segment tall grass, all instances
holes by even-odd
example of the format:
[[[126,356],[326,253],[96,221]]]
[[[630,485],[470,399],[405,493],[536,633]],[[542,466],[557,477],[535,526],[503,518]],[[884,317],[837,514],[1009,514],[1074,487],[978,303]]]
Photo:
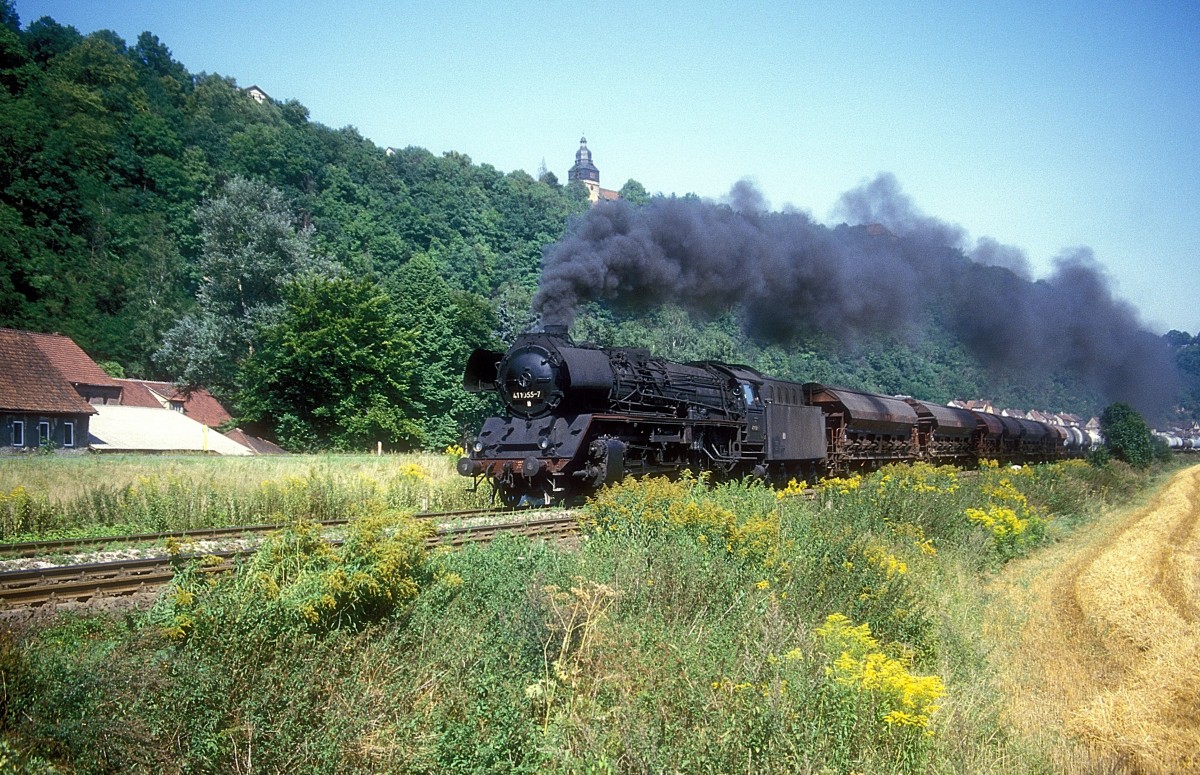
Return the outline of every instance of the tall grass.
[[[785,497],[754,483],[713,486],[695,479],[628,481],[600,493],[581,518],[586,537],[570,550],[514,538],[416,560],[405,548],[379,550],[379,541],[411,539],[411,530],[368,531],[357,556],[334,556],[299,525],[282,535],[265,562],[216,581],[187,577],[144,617],[69,619],[0,647],[7,701],[0,716],[14,756],[52,760],[78,772],[210,772],[265,771],[467,773],[616,772],[958,773],[1051,772],[1046,760],[1005,724],[980,619],[986,574],[1085,519],[1109,474],[1070,464],[1018,470],[987,467],[971,481],[943,467],[886,468],[870,477],[827,481],[815,502]],[[969,514],[1012,511],[988,523]],[[370,605],[337,596],[350,588]],[[363,519],[373,526],[386,509]]]
[[[5,459],[0,465],[0,541],[19,541],[58,536],[107,535],[138,532],[153,532],[280,521],[350,518],[382,507],[405,510],[447,510],[486,506],[488,492],[468,493],[466,480],[455,473],[453,456],[426,453],[382,456],[290,456],[239,458],[196,456],[53,456]]]

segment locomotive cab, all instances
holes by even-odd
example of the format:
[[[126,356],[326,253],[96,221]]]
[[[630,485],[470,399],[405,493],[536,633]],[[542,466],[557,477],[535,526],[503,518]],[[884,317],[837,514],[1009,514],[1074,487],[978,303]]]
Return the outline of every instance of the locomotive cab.
[[[765,411],[763,402],[760,396],[759,385],[748,380],[742,380],[737,387],[744,405],[745,419],[744,445],[750,445],[756,450],[761,449],[760,445],[764,445],[766,440],[765,425]]]

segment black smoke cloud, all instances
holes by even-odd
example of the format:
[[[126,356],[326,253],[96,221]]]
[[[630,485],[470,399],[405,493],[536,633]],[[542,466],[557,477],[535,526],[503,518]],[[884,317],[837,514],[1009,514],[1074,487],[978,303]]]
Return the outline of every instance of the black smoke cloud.
[[[785,340],[808,331],[821,331],[847,337],[913,318],[916,311],[913,296],[904,290],[918,280],[894,245],[877,245],[867,236],[848,229],[830,230],[799,213],[764,213],[760,196],[747,184],[738,184],[731,195],[731,205],[715,205],[694,199],[657,199],[640,209],[620,202],[598,204],[576,223],[564,239],[546,251],[541,285],[533,303],[545,324],[570,323],[580,302],[602,299],[624,309],[643,310],[671,301],[700,314],[717,314],[735,305],[742,307],[753,333],[774,340]]]
[[[827,228],[800,212],[767,212],[761,193],[745,182],[737,184],[724,205],[694,199],[658,198],[639,208],[623,202],[601,203],[573,223],[564,239],[545,251],[542,281],[533,303],[544,324],[570,324],[581,302],[600,301],[635,312],[674,302],[703,317],[738,307],[749,334],[761,340],[786,343],[816,332],[849,343],[873,332],[917,330],[935,299],[944,324],[986,365],[1019,373],[1063,369],[1076,374],[1113,401],[1126,401],[1152,417],[1163,413],[1177,397],[1177,374],[1162,339],[1144,330],[1133,307],[1112,295],[1108,278],[1086,248],[1061,254],[1050,277],[1031,282],[1023,252],[987,238],[966,247],[964,230],[918,212],[890,174],[881,176],[842,196],[837,211],[850,225]]]

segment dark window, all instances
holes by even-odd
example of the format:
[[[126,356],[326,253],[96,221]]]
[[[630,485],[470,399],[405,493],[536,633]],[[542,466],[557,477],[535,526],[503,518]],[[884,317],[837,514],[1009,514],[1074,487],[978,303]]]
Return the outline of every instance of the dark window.
[[[63,426],[63,446],[69,448],[75,446],[74,433],[74,422],[65,422]]]
[[[25,445],[24,430],[25,421],[14,420],[12,424],[12,434],[11,445],[14,447],[21,447]]]
[[[38,433],[39,445],[44,445],[50,443],[50,423],[47,421],[40,421],[38,424]]]

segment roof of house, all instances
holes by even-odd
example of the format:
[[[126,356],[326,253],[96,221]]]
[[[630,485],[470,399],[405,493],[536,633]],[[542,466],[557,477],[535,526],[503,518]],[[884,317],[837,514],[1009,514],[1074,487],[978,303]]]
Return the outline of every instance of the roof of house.
[[[953,407],[988,413],[995,413],[994,407],[991,402],[985,399],[981,400],[973,400],[952,400],[948,405]]]
[[[218,401],[206,390],[198,388],[189,390],[181,389],[175,383],[133,379],[121,379],[116,381],[123,386],[121,405],[154,408],[169,408],[172,401],[182,402],[183,414],[187,417],[210,427],[216,427],[230,421],[232,417]]]
[[[249,448],[256,454],[288,454],[284,449],[273,443],[265,439],[249,435],[239,427],[225,433],[227,437]]]
[[[116,381],[99,367],[72,339],[63,335],[32,332],[22,332],[33,341],[63,378],[72,383],[92,385],[116,386]]]
[[[79,368],[74,354],[58,340],[66,340],[84,359],[91,360],[67,338],[54,335],[43,335],[9,329],[0,328],[0,361],[5,367],[0,370],[0,410],[34,412],[54,414],[95,414],[95,409],[71,386],[71,379],[62,372],[47,354],[47,348],[55,355],[55,360],[69,368],[72,375],[83,376],[90,372],[84,367]]]
[[[204,425],[170,409],[135,406],[103,405],[95,407],[97,414],[90,422],[89,443],[92,448],[101,451],[187,451],[208,452],[226,455],[251,455],[251,450]]]

